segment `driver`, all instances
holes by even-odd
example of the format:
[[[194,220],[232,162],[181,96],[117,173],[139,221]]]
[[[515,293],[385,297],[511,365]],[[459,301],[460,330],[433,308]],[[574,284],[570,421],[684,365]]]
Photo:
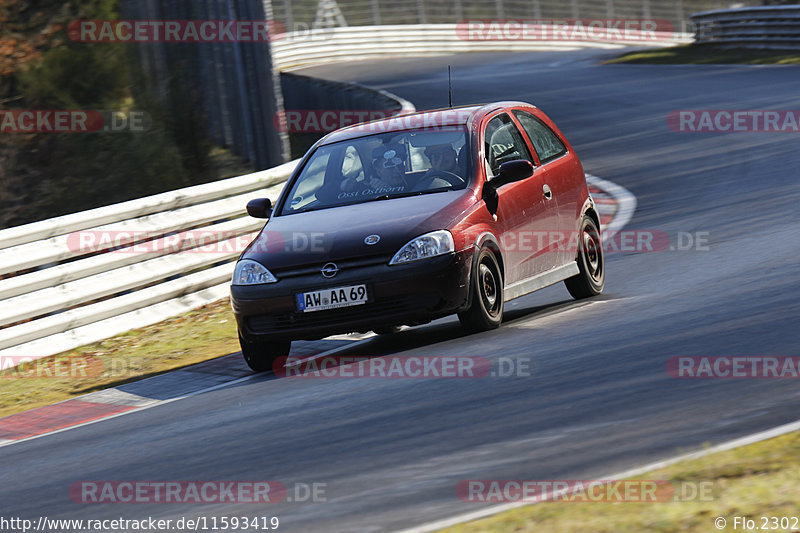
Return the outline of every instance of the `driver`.
[[[451,144],[442,144],[426,147],[425,154],[431,164],[431,169],[437,171],[446,171],[460,176],[461,173],[456,158],[456,153]]]
[[[420,191],[450,187],[457,184],[451,180],[447,178],[446,174],[454,175],[454,177],[463,180],[462,173],[457,161],[455,149],[448,143],[444,144],[428,146],[425,150],[425,155],[430,161],[431,167],[413,188]]]

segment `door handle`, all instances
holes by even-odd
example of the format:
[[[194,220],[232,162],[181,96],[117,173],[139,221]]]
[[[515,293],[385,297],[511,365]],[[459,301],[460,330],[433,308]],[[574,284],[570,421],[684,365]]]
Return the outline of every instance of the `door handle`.
[[[543,187],[544,197],[548,200],[552,199],[552,192],[550,188],[546,183]]]

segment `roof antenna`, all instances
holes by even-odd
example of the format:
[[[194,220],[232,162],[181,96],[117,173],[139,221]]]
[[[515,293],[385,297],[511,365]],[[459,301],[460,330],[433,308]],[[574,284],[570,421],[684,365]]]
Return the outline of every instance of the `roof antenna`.
[[[452,108],[452,90],[451,71],[451,67],[452,66],[448,65],[448,76],[449,96],[449,108]]]

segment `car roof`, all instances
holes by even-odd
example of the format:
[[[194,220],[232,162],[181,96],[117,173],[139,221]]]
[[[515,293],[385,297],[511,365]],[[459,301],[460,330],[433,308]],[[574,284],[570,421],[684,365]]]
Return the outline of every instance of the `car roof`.
[[[404,131],[430,127],[453,126],[464,126],[471,127],[476,124],[485,116],[497,110],[513,107],[536,108],[532,104],[515,101],[502,101],[492,103],[443,108],[396,115],[392,117],[362,123],[346,127],[333,132],[322,138],[317,144],[322,145],[329,144],[351,139],[393,131]]]

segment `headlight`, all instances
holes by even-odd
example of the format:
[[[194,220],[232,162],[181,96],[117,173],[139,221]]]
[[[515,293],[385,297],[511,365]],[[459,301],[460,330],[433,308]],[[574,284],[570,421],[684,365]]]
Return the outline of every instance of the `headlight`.
[[[246,259],[238,262],[235,268],[232,280],[232,285],[253,285],[274,283],[278,281],[272,273],[262,265],[255,261]]]
[[[402,264],[450,253],[454,252],[454,243],[453,238],[450,232],[445,230],[439,230],[421,236],[414,239],[402,247],[392,259],[389,264],[392,265]]]

